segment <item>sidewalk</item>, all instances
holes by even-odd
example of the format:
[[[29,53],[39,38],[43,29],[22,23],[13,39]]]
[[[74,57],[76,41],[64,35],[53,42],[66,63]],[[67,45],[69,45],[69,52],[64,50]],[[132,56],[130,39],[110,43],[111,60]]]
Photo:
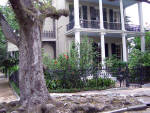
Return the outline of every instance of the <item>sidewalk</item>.
[[[3,75],[0,71],[0,103],[7,102],[7,103],[13,101],[17,100],[17,99],[9,85],[8,79],[6,77],[5,79],[4,73]]]

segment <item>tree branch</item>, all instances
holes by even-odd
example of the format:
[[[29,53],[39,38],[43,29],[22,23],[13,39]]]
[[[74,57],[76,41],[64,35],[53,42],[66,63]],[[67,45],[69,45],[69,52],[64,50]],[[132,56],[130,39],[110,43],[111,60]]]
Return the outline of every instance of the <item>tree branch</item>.
[[[62,15],[63,16],[67,17],[69,15],[69,11],[64,9],[56,10],[56,8],[52,6],[44,9],[41,8],[40,10],[41,14],[41,17],[45,17],[43,18],[50,17],[55,19],[59,19]]]
[[[7,40],[14,44],[18,46],[18,42],[19,36],[17,36],[14,32],[14,31],[8,23],[2,13],[0,11],[0,25],[3,32]]]

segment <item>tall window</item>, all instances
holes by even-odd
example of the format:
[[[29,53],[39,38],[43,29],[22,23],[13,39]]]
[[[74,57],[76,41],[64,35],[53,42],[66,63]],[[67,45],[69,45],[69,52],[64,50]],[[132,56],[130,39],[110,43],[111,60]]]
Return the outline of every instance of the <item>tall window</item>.
[[[90,7],[90,12],[91,20],[96,20],[96,11],[94,7]]]
[[[107,22],[107,9],[105,8],[103,8],[103,18],[104,22]]]
[[[113,14],[113,9],[110,9],[109,12],[109,20],[110,18],[109,22],[113,22],[114,21]]]
[[[70,4],[69,7],[69,21],[72,22],[74,21],[74,9],[72,4]]]
[[[114,55],[119,59],[121,59],[121,46],[120,45],[112,44],[111,45],[112,51],[112,55]]]
[[[105,43],[105,56],[108,57],[109,57],[108,49],[108,45],[109,44]]]
[[[103,16],[104,24],[104,28],[107,29],[108,28],[107,17],[107,9],[105,8],[103,8]]]
[[[114,11],[114,22],[120,22],[120,15],[119,11]]]
[[[87,6],[82,6],[83,14],[83,19],[86,20],[87,20]]]

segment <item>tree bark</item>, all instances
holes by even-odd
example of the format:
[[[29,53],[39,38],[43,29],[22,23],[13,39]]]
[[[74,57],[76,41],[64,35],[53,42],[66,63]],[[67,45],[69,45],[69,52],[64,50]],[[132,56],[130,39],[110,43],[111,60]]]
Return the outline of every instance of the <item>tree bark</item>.
[[[22,28],[21,29],[21,36],[19,46],[19,82],[21,103],[25,103],[30,106],[30,107],[38,104],[42,104],[46,103],[49,98],[50,100],[50,96],[48,92],[44,78],[43,69],[42,57],[41,46],[41,36],[40,27],[37,21],[32,24],[30,24],[30,22]]]
[[[52,7],[46,8],[48,9],[41,10],[35,7],[34,2],[39,0],[9,0],[9,1],[16,16],[16,18],[19,24],[20,30],[20,36],[17,36],[13,31],[7,22],[1,12],[0,15],[0,23],[2,27],[2,29],[7,39],[8,40],[13,43],[17,45],[19,49],[19,82],[20,96],[20,100],[21,104],[25,107],[27,107],[28,113],[31,113],[30,108],[34,107],[39,104],[46,104],[50,102],[56,105],[57,103],[51,99],[51,98],[47,89],[45,79],[44,81],[43,65],[42,61],[41,42],[41,31],[43,24],[44,19],[48,16],[48,17],[52,17],[57,19],[61,16],[67,16],[67,12],[64,10],[60,11],[62,10],[57,11]]]

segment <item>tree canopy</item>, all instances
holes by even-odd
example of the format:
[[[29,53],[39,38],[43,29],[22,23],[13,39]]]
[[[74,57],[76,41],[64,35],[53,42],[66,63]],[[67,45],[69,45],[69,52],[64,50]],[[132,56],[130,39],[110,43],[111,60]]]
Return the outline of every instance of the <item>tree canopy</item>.
[[[19,28],[19,26],[16,20],[14,12],[13,12],[11,7],[9,6],[11,5],[6,5],[8,6],[0,6],[0,11],[2,12],[10,26],[14,29],[14,32],[18,32]],[[3,33],[1,27],[0,30],[0,66],[1,64],[7,57],[6,58],[7,54],[7,41],[5,35]]]
[[[146,50],[149,51],[150,51],[150,32],[146,32],[145,38]],[[133,41],[134,41],[135,47],[133,48],[138,49],[140,50],[141,48],[141,41],[140,37],[136,37]]]

